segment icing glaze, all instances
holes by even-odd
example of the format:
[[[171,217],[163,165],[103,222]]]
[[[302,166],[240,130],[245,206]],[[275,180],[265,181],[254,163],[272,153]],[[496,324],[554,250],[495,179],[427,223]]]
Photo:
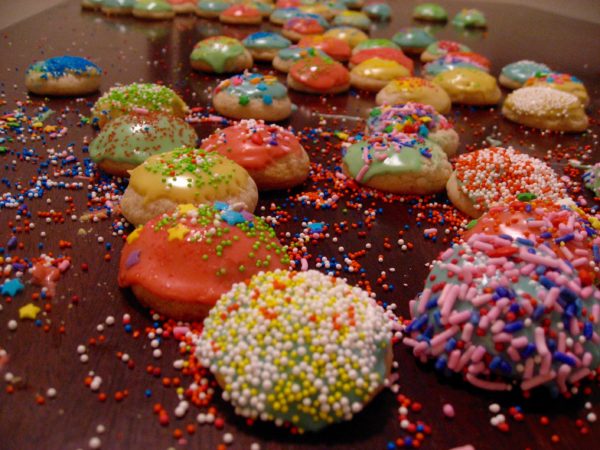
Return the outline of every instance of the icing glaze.
[[[397,44],[392,41],[388,39],[382,38],[376,38],[378,39],[372,38],[374,39],[367,39],[363,40],[359,43],[353,48],[353,53],[368,49],[383,48],[387,48],[399,50],[401,48]]]
[[[243,18],[258,18],[262,16],[259,10],[253,6],[246,4],[235,4],[230,6],[221,12],[222,17]]]
[[[348,70],[341,64],[328,57],[323,57],[314,56],[298,60],[290,69],[289,75],[299,82],[309,87],[314,90],[325,92],[331,89],[339,86],[348,84],[350,80],[350,76]]]
[[[511,80],[518,82],[519,84],[523,84],[530,78],[540,72],[548,72],[550,71],[549,67],[543,64],[528,60],[521,60],[507,65],[502,68],[501,74]]]
[[[367,15],[361,12],[351,11],[344,11],[334,17],[333,24],[336,25],[344,25],[348,26],[357,27],[363,29],[369,28],[371,24],[371,21]]]
[[[101,75],[102,71],[98,66],[87,59],[75,56],[59,56],[36,62],[28,67],[26,74],[32,72],[41,73],[41,79],[58,78],[70,74],[81,76]]]
[[[413,11],[413,17],[421,20],[440,21],[446,21],[448,17],[446,10],[440,5],[435,3],[423,3],[415,7]]]
[[[368,16],[377,20],[385,21],[391,19],[391,9],[389,5],[382,1],[378,2],[370,3],[362,7],[362,12],[366,13]]]
[[[309,36],[304,36],[298,43],[298,47],[313,48],[321,50],[328,55],[336,60],[345,61],[350,57],[351,49],[349,45],[346,41],[336,38],[323,35],[311,35]]]
[[[459,67],[441,72],[432,80],[447,89],[452,88],[463,93],[486,92],[494,92],[497,88],[496,79],[484,71],[470,67]]]
[[[407,48],[424,49],[436,40],[428,31],[421,28],[413,27],[408,28],[405,28],[396,33],[392,38],[393,42],[402,48]]]
[[[245,47],[255,49],[282,49],[288,47],[293,43],[278,33],[260,31],[251,34],[242,41]]]
[[[312,18],[298,17],[294,17],[286,22],[283,27],[284,30],[292,31],[301,35],[319,34],[323,33],[325,29],[317,20]]]
[[[225,65],[228,61],[241,55],[244,53],[244,46],[237,39],[225,36],[215,36],[201,40],[195,45],[190,57],[192,61],[197,60],[202,61],[209,65],[216,73],[223,73],[225,69]]]
[[[205,11],[215,13],[220,13],[224,11],[231,6],[231,1],[227,0],[200,0],[197,4],[197,8],[201,11]]]
[[[303,149],[299,141],[292,132],[276,125],[266,124],[262,121],[250,120],[242,120],[237,124],[215,132],[202,142],[202,147],[208,151],[215,151],[231,159],[248,170],[259,170],[263,169],[276,160],[285,156],[302,153]]]
[[[383,105],[372,109],[367,120],[367,128],[370,133],[394,133],[417,134],[426,139],[431,132],[452,128],[452,126],[446,118],[435,110],[432,106],[418,103],[409,102],[403,105]]]
[[[471,50],[468,46],[454,41],[442,40],[431,43],[424,51],[434,56],[443,56],[451,52],[470,52]]]
[[[137,0],[133,8],[134,11],[153,12],[172,12],[173,8],[167,1],[163,0]]]
[[[223,81],[215,88],[215,95],[223,91],[230,95],[237,97],[240,105],[244,106],[248,104],[251,99],[261,99],[264,104],[268,105],[272,104],[273,99],[281,99],[287,97],[287,88],[278,81],[276,77],[272,76],[246,72],[246,73],[235,76]]]
[[[194,129],[182,119],[161,112],[141,113],[133,112],[113,119],[109,122],[89,145],[90,156],[96,163],[108,159],[113,161],[122,162],[136,166],[142,163],[149,157],[155,154],[163,153],[179,147],[195,147],[197,137]]]
[[[473,52],[450,52],[425,65],[423,70],[426,75],[433,77],[440,73],[458,68],[467,68],[485,71],[488,72],[491,65],[488,59]]]
[[[358,76],[383,81],[390,80],[410,74],[409,70],[402,65],[392,60],[374,57],[363,61],[352,69],[351,73]]]
[[[134,6],[136,2],[136,0],[103,0],[102,5],[103,8],[116,9],[131,10]]]
[[[281,23],[284,23],[300,14],[302,12],[296,7],[291,7],[287,8],[277,8],[271,13],[270,18],[273,21]]]
[[[339,27],[332,28],[325,32],[324,35],[329,37],[333,37],[344,40],[353,48],[361,42],[369,38],[363,31],[353,27],[341,26]]]
[[[246,211],[234,211],[226,203],[218,202],[212,205],[194,206],[187,204],[181,205],[172,213],[158,216],[139,228],[129,236],[121,254],[118,281],[120,288],[142,286],[149,292],[170,302],[196,303],[212,306],[222,294],[228,291],[234,283],[239,282],[261,271],[287,268],[289,262],[285,249],[278,241],[273,230],[266,222]]]
[[[452,24],[459,27],[469,28],[470,27],[476,27],[483,28],[487,26],[487,22],[484,14],[480,10],[474,9],[463,9],[456,14],[452,21]]]
[[[351,56],[350,64],[357,65],[369,59],[376,58],[394,61],[400,64],[406,68],[411,76],[414,69],[414,64],[412,60],[403,53],[401,49],[385,48],[372,48],[370,49],[362,50],[355,53]]]
[[[129,186],[142,196],[145,204],[163,198],[170,199],[178,203],[192,203],[197,204],[211,202],[221,198],[234,196],[246,188],[249,176],[245,170],[239,165],[217,153],[191,148],[181,148],[165,153],[151,156],[141,165],[130,171],[130,179]]]
[[[288,60],[297,61],[303,58],[311,56],[327,57],[328,55],[323,52],[322,50],[313,48],[303,48],[296,46],[292,46],[287,48],[283,49],[278,52],[278,56],[282,59],[288,61]]]

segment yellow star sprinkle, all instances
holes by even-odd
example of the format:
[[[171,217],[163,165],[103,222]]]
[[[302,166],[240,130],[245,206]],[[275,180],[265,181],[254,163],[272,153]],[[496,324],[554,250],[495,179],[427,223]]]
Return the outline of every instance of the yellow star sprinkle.
[[[23,320],[28,319],[35,320],[37,315],[41,310],[40,308],[36,306],[32,303],[30,303],[20,308],[19,309],[19,318]]]
[[[188,203],[189,204],[182,204],[178,206],[178,212],[185,215],[186,214],[190,211],[191,211],[197,208],[193,205]]]
[[[128,244],[132,244],[134,242],[138,239],[141,232],[143,228],[143,226],[139,226],[131,233],[129,235],[126,240]]]
[[[185,236],[189,233],[190,229],[184,225],[179,223],[174,227],[170,228],[168,231],[168,241],[177,240],[183,240]]]

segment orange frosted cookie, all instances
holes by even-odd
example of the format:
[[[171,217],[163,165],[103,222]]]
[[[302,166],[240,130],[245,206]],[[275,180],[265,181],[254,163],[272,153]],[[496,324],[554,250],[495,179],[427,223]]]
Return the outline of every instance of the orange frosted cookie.
[[[287,79],[287,83],[290,88],[304,92],[319,94],[331,94],[343,92],[348,90],[350,86],[350,76],[348,70],[341,64],[328,57],[313,56],[297,61],[290,69]]]

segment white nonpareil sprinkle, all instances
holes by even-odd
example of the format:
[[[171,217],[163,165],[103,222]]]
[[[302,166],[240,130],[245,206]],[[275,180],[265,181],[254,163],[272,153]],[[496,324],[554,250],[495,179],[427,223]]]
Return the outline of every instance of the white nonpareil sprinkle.
[[[523,87],[512,92],[506,99],[506,104],[517,113],[541,116],[553,115],[556,116],[562,116],[566,115],[568,109],[579,106],[579,100],[575,95],[547,87]]]

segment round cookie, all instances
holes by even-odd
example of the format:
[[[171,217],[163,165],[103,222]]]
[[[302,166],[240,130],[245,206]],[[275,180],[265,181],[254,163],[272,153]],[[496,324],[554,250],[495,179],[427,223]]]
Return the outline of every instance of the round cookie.
[[[101,7],[101,11],[105,14],[111,16],[127,15],[131,14],[134,6],[137,0],[103,0]]]
[[[287,8],[277,8],[270,14],[269,18],[270,22],[276,25],[282,25],[292,18],[296,17],[302,13],[299,8],[295,7],[291,7]]]
[[[252,420],[274,421],[276,425],[290,424],[301,433],[305,431],[316,432],[333,423],[349,420],[387,385],[392,363],[392,314],[384,311],[367,292],[349,285],[341,279],[330,277],[314,270],[295,272],[277,270],[256,275],[246,283],[235,284],[231,291],[221,297],[204,322],[204,328],[196,343],[197,358],[205,367],[209,367],[223,390],[223,398],[232,403],[237,414]],[[242,388],[252,385],[257,389]]]
[[[333,25],[338,26],[344,26],[357,28],[361,30],[368,30],[371,25],[371,21],[365,13],[353,11],[345,11],[335,16],[333,21]]]
[[[487,28],[487,22],[484,14],[480,10],[474,9],[463,9],[456,14],[452,21],[452,25],[462,28]]]
[[[438,58],[424,65],[422,69],[422,75],[426,78],[431,79],[443,72],[459,68],[463,68],[481,70],[485,72],[489,72],[491,65],[490,61],[481,55],[471,52],[450,52],[445,55]]]
[[[249,50],[255,60],[272,62],[279,50],[286,48],[292,45],[291,41],[285,38],[278,33],[272,32],[259,31],[249,35],[242,41],[244,46]]]
[[[233,5],[230,0],[200,0],[197,4],[195,12],[200,17],[212,19],[218,18],[220,14]]]
[[[392,39],[394,43],[401,47],[404,52],[412,54],[420,54],[431,44],[436,41],[431,33],[422,28],[412,27],[402,29],[393,36]]]
[[[337,61],[346,62],[350,57],[351,49],[348,43],[344,40],[332,37],[328,37],[323,35],[312,35],[303,37],[298,43],[298,47],[311,48],[319,49]]]
[[[205,72],[213,73],[219,73],[240,72],[252,67],[253,63],[253,59],[250,53],[239,40],[225,36],[213,36],[200,41],[195,45],[190,57],[190,62],[193,69]]]
[[[219,14],[219,21],[226,24],[241,25],[259,25],[262,21],[262,14],[258,9],[252,6],[243,3],[241,4],[233,4]]]
[[[263,18],[268,18],[275,8],[272,4],[264,2],[265,1],[256,0],[250,1],[252,0],[245,0],[244,2],[249,5],[257,9],[261,14]]]
[[[348,26],[338,26],[340,27],[335,27],[328,30],[324,33],[324,36],[337,38],[344,40],[353,48],[361,42],[368,39],[368,36],[364,32],[357,28]]]
[[[378,92],[388,84],[392,80],[410,75],[410,71],[404,66],[392,60],[377,58],[370,58],[353,67],[350,73],[350,81],[352,86],[356,88],[373,92]]]
[[[425,104],[433,106],[439,113],[446,114],[450,112],[451,106],[451,100],[445,90],[435,83],[418,77],[405,77],[390,82],[376,95],[376,102],[378,105],[387,104],[403,104],[409,102],[413,102]]]
[[[391,8],[386,2],[382,1],[377,1],[375,2],[371,2],[362,7],[362,12],[366,14],[370,19],[381,22],[385,21],[389,21],[391,18]]]
[[[562,257],[548,251],[545,245],[536,245],[506,236],[475,235],[466,243],[449,248],[434,262],[423,291],[410,305],[411,321],[405,331],[404,343],[413,348],[414,355],[422,361],[434,359],[436,369],[443,373],[462,373],[467,382],[478,388],[496,391],[509,391],[516,385],[525,392],[540,386],[546,386],[556,393],[568,393],[568,385],[576,383],[595,371],[600,363],[597,340],[600,327],[595,313],[600,311],[600,294],[595,286],[586,284],[586,279],[569,266]]]
[[[246,72],[223,81],[215,88],[213,99],[213,106],[218,113],[224,116],[236,119],[262,119],[268,121],[279,121],[288,118],[292,112],[292,106],[286,87],[278,81],[276,77],[272,76]]]
[[[365,2],[365,0],[341,0],[346,6],[347,8],[352,9],[356,9],[356,10],[360,9],[364,6]]]
[[[532,87],[518,88],[508,95],[502,107],[502,114],[508,119],[514,122],[535,128],[558,131],[573,132],[583,132],[588,128],[589,120],[579,99],[574,95],[547,87]]]
[[[208,151],[215,151],[231,159],[248,171],[260,190],[287,189],[303,183],[309,175],[310,167],[309,157],[299,141],[292,132],[273,124],[266,124],[262,121],[248,120],[243,120],[236,124],[221,130],[217,130],[202,142],[202,148]]]
[[[377,58],[392,61],[402,65],[408,70],[409,75],[413,75],[414,65],[412,60],[403,53],[401,49],[385,48],[372,48],[358,51],[351,56],[349,63],[349,67],[352,68],[363,62],[373,58]]]
[[[99,98],[91,109],[92,119],[93,123],[101,128],[109,121],[123,114],[138,110],[155,111],[162,111],[177,117],[185,117],[190,109],[185,103],[174,91],[167,87],[151,83],[133,83],[128,85],[113,87]]]
[[[433,78],[433,81],[443,88],[448,94],[453,104],[454,103],[473,105],[495,105],[501,100],[501,92],[494,77],[483,71],[477,69],[467,68],[457,68],[452,70],[442,72]]]
[[[195,129],[182,119],[160,112],[137,113],[132,112],[120,116],[110,121],[92,141],[89,146],[90,157],[104,171],[113,175],[124,177],[129,177],[128,172],[142,163],[149,157],[156,154],[164,153],[179,147],[195,147],[197,140]]]
[[[103,0],[82,0],[81,2],[81,6],[82,10],[92,11],[96,11],[100,10],[103,2]]]
[[[416,134],[435,143],[450,157],[456,153],[460,138],[448,120],[429,105],[409,102],[403,105],[383,105],[372,109],[367,120],[365,134],[389,133]]]
[[[441,40],[431,43],[425,50],[421,55],[420,58],[422,62],[430,62],[435,60],[441,57],[446,55],[451,52],[469,52],[472,50],[467,46],[457,42],[446,40]]]
[[[130,182],[121,200],[121,210],[126,219],[136,226],[147,222],[158,215],[171,212],[180,204],[191,203],[196,205],[210,203],[218,200],[227,202],[231,204],[242,203],[247,210],[254,211],[258,200],[256,184],[243,168],[231,160],[217,153],[191,148],[179,148],[169,152],[149,157],[144,163],[130,171]]]
[[[499,83],[503,86],[510,89],[516,89],[522,87],[527,80],[535,75],[539,72],[548,72],[550,71],[549,67],[543,64],[528,60],[521,60],[516,62],[508,64],[502,68],[499,78]]]
[[[320,35],[327,29],[315,19],[306,17],[294,17],[286,22],[283,27],[282,32],[283,35],[294,42],[298,42],[302,37],[312,35]]]
[[[575,77],[569,74],[552,72],[548,73],[540,73],[538,72],[527,80],[524,85],[525,87],[534,86],[548,87],[572,94],[577,97],[584,107],[588,106],[590,101],[589,95],[582,81]]]
[[[392,41],[388,39],[382,38],[372,38],[363,40],[353,47],[352,52],[354,54],[364,50],[371,49],[389,49],[398,50],[401,48]]]
[[[299,60],[304,58],[317,56],[322,58],[324,57],[330,57],[319,49],[311,48],[304,48],[296,46],[292,46],[285,49],[280,50],[273,61],[273,67],[281,72],[288,73],[292,66]]]
[[[384,134],[371,136],[348,147],[343,157],[343,170],[346,175],[363,185],[383,191],[399,194],[432,194],[443,190],[452,171],[452,167],[448,161],[447,156],[438,145],[417,135],[398,134]]]
[[[169,4],[171,5],[173,9],[176,14],[188,14],[196,12],[196,8],[197,0],[168,0]]]
[[[299,10],[305,13],[312,14],[316,14],[322,16],[325,20],[330,21],[334,17],[336,13],[326,4],[322,3],[315,3],[311,4],[302,4],[299,6]]]
[[[39,95],[62,96],[77,96],[90,94],[98,90],[100,86],[102,70],[95,64],[84,58],[73,56],[63,56],[50,58],[46,60],[36,62],[28,67],[25,73],[25,84],[28,90],[33,93]]]
[[[413,10],[413,18],[417,20],[433,22],[446,22],[448,18],[448,15],[445,9],[441,5],[434,3],[423,3],[416,6]]]
[[[290,88],[298,91],[316,94],[334,94],[344,92],[348,90],[350,86],[350,75],[347,69],[341,64],[328,57],[311,56],[311,57],[301,59],[292,65],[287,77],[287,83]]]
[[[566,196],[563,185],[555,171],[542,161],[511,148],[492,147],[461,155],[455,160],[453,175],[448,179],[447,189],[448,197],[457,208],[469,216],[476,218],[480,216],[488,209],[498,203],[510,203],[522,193],[529,193],[543,199],[548,199],[557,202]]]
[[[235,284],[265,270],[285,269],[289,264],[286,248],[281,246],[272,228],[263,220],[244,210],[236,209],[225,203],[219,202],[209,205],[196,206],[189,204],[180,205],[170,213],[157,216],[130,234],[122,250],[119,267],[118,283],[121,288],[130,288],[140,302],[157,312],[172,319],[188,321],[204,319],[222,294],[226,293]]]
[[[132,10],[133,17],[152,20],[160,20],[171,19],[175,17],[175,12],[170,3],[165,0],[136,0]]]

